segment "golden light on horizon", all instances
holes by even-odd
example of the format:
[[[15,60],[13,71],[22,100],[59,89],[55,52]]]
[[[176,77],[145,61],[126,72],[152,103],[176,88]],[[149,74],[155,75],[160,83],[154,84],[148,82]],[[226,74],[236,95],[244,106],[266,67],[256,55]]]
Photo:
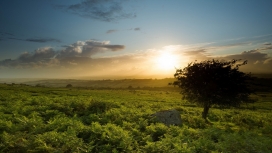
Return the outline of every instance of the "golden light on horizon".
[[[175,55],[169,52],[164,52],[162,53],[155,59],[156,67],[161,70],[171,70],[175,69],[176,66],[177,68],[178,64],[178,60],[177,55]]]

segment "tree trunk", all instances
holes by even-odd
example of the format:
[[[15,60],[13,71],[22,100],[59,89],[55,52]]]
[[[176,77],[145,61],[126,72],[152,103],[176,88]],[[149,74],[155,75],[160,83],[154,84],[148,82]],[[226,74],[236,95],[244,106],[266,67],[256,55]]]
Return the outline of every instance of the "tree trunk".
[[[208,104],[204,104],[204,109],[202,113],[202,117],[203,119],[207,120],[207,116],[210,106]]]

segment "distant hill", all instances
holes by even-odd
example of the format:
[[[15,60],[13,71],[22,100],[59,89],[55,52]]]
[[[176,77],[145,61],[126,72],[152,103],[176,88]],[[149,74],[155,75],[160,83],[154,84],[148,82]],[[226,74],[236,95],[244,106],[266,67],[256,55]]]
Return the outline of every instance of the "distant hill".
[[[113,80],[109,79],[105,80],[87,80],[67,79],[52,79],[32,80],[21,80],[21,82],[17,81],[13,81],[5,82],[6,83],[21,83],[33,86],[37,86],[58,87],[66,87],[67,84],[71,84],[74,87],[83,87],[104,88],[134,88],[155,87],[172,87],[167,84],[174,82],[176,80],[173,78],[167,78],[163,79],[129,79]]]

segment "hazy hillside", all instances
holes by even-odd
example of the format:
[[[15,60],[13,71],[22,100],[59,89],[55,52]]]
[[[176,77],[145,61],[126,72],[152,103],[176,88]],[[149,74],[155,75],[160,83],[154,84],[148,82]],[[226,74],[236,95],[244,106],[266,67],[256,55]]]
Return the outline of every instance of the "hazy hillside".
[[[103,88],[126,88],[130,87],[135,88],[154,87],[169,87],[168,83],[170,83],[174,81],[176,79],[172,78],[168,78],[164,79],[132,79],[112,80],[86,80],[66,79],[48,79],[40,80],[22,81],[20,82],[15,80],[13,81],[8,81],[6,82],[2,81],[2,83],[9,83],[7,84],[16,83],[21,83],[33,86],[38,86],[57,87],[66,87],[67,84],[71,84],[74,87],[84,87]]]

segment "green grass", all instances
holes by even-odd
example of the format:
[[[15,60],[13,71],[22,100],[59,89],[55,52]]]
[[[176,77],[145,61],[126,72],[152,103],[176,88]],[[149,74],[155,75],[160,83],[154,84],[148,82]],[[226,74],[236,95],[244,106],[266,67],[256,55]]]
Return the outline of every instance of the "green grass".
[[[181,100],[181,96],[178,90],[167,90],[166,88],[150,90],[106,89],[60,88],[35,87],[20,85],[8,85],[0,84],[0,152],[152,152],[156,153],[161,152],[194,152],[198,153],[211,152],[217,153],[222,152],[226,153],[239,152],[257,152],[272,152],[272,93],[260,93],[254,96],[259,99],[256,103],[236,109],[225,109],[211,108],[208,117],[210,123],[205,122],[201,117],[202,108],[187,103]],[[181,126],[172,126],[168,127],[151,119],[150,115],[160,110],[173,109],[178,109],[181,115],[183,123]]]

